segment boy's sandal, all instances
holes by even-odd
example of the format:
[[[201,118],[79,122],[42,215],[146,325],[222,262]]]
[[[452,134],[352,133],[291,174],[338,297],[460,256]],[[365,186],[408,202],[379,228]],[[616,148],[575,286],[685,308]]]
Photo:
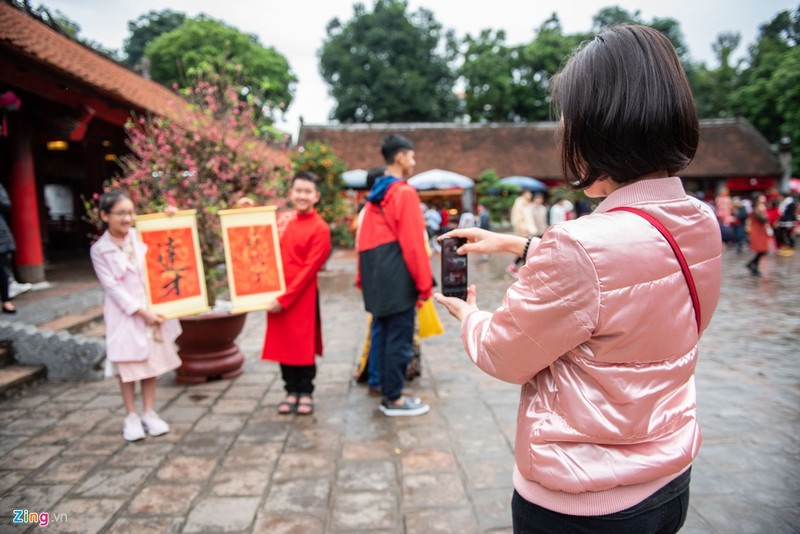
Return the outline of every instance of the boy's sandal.
[[[309,395],[300,395],[298,403],[296,407],[296,413],[299,415],[311,415],[314,410],[313,398]]]
[[[298,400],[297,396],[293,395],[288,395],[278,406],[277,410],[279,414],[291,414],[296,412],[298,404]]]

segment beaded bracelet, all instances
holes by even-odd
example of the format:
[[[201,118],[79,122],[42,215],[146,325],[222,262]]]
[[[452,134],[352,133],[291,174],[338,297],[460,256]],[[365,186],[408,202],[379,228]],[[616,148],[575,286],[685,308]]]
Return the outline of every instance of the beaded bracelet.
[[[529,236],[527,239],[526,244],[524,248],[522,256],[523,260],[527,260],[527,256],[530,245],[532,240],[534,236]]]

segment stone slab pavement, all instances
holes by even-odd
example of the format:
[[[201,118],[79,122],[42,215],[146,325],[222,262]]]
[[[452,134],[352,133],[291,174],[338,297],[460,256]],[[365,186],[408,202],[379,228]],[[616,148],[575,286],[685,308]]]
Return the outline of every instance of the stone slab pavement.
[[[463,353],[456,322],[441,311],[446,334],[423,341],[423,377],[409,384],[409,392],[420,395],[433,405],[430,414],[412,418],[385,418],[377,408],[378,400],[350,379],[367,324],[358,292],[353,286],[354,255],[337,251],[320,277],[326,355],[319,362],[314,416],[278,416],[275,407],[284,394],[276,365],[258,360],[265,324],[263,313],[251,313],[239,342],[247,357],[245,373],[236,379],[191,386],[176,385],[171,374],[159,379],[158,408],[173,430],[164,436],[127,444],[121,437],[122,405],[116,382],[49,382],[29,389],[24,395],[0,403],[0,533],[34,532],[37,523],[14,524],[13,509],[48,514],[50,532],[96,532],[417,533],[510,533],[512,449],[519,388],[493,380],[476,370]],[[690,510],[683,533],[800,533],[800,368],[797,364],[800,334],[800,259],[771,256],[764,259],[764,278],[751,278],[744,266],[748,258],[725,251],[722,302],[705,337],[697,373],[700,419],[706,439],[693,469]],[[470,273],[482,308],[497,306],[511,281],[502,271],[510,258],[497,257],[485,263],[471,257]],[[70,292],[26,305],[55,307],[81,300]],[[46,311],[27,310],[29,317],[43,317]]]

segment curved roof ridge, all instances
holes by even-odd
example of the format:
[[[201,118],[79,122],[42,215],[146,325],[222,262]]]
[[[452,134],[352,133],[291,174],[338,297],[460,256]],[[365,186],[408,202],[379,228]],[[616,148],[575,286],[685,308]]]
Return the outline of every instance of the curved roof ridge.
[[[35,62],[46,65],[67,77],[91,86],[117,100],[125,102],[135,109],[173,117],[181,115],[188,109],[188,103],[179,95],[157,82],[145,78],[125,67],[66,36],[10,4],[0,2],[0,47],[9,48]]]

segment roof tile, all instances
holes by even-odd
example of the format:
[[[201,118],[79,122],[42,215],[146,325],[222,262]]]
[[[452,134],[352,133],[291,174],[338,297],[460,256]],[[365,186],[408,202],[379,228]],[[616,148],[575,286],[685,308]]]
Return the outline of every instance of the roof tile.
[[[169,116],[185,112],[187,104],[181,97],[155,81],[149,80],[61,34],[18,9],[6,3],[0,3],[0,47],[8,47],[71,78],[79,80],[107,93],[137,109]]]
[[[299,137],[300,144],[313,140],[326,142],[349,167],[366,169],[382,163],[380,145],[383,138],[391,132],[408,136],[416,145],[417,172],[440,168],[476,178],[486,169],[492,168],[501,176],[520,175],[559,181],[562,177],[557,135],[557,122],[540,122],[517,124],[488,123],[484,124],[419,123],[337,125],[302,125]],[[702,120],[700,142],[695,159],[680,175],[686,178],[752,176],[779,176],[781,172],[780,162],[762,135],[743,118]]]

